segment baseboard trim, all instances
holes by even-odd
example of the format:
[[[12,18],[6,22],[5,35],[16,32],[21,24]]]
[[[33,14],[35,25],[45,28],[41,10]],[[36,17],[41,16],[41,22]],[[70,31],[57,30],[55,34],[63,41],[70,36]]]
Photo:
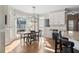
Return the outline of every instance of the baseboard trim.
[[[19,39],[15,39],[13,40],[4,46],[7,46],[14,42],[15,41]]]
[[[48,39],[52,39],[53,38],[47,37],[44,38]]]

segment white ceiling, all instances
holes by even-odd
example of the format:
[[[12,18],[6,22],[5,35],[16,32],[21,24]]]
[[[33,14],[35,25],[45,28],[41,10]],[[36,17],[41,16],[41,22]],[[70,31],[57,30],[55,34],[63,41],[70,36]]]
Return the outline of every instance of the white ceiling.
[[[57,10],[63,9],[67,8],[78,7],[78,5],[35,5],[36,8],[35,11],[37,14],[42,14],[46,13]],[[33,8],[32,7],[34,6],[30,5],[11,5],[12,7],[18,10],[29,13],[33,13]]]

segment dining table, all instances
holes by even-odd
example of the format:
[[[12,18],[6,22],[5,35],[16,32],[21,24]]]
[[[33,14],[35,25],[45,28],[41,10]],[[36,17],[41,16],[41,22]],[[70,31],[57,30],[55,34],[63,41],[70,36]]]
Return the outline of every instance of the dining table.
[[[20,43],[22,43],[22,40],[25,40],[23,39],[26,33],[27,36],[30,32],[31,31],[26,31],[24,32],[18,32],[18,33],[20,36],[19,35],[20,39]]]
[[[26,38],[26,35],[29,39],[25,39],[29,42],[26,42],[27,43],[31,43],[30,39],[31,40],[31,35],[32,37],[31,32],[32,31],[26,31],[25,32],[21,32],[17,33],[20,34],[20,43],[21,43],[23,39],[24,41],[25,42],[24,38]],[[36,32],[35,30],[35,33],[38,38],[37,38],[39,41],[39,31]]]

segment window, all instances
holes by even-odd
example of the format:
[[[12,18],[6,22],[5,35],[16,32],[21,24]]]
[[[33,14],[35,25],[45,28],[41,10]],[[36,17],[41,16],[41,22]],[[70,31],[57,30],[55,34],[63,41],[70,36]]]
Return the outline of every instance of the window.
[[[50,27],[49,23],[49,19],[45,19],[45,27]]]
[[[17,31],[19,32],[27,30],[26,29],[26,18],[20,17],[18,18],[17,19]]]

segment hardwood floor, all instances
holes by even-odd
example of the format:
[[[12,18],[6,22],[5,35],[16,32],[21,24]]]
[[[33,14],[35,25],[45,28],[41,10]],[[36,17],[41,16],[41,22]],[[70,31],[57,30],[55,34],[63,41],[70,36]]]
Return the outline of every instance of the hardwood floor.
[[[24,44],[22,39],[22,41],[18,40],[15,41],[9,45],[5,47],[5,52],[8,53],[54,53],[55,52],[54,47],[54,43],[53,39],[51,39],[42,37],[39,39],[39,43],[38,41],[34,42],[30,45],[29,45],[25,43]],[[64,32],[64,36],[68,38],[69,38],[70,41],[74,42],[75,46],[73,47],[78,50],[79,53],[79,32],[74,32],[70,31],[68,32]]]
[[[30,45],[29,45],[25,43],[24,44],[22,40],[20,43],[20,40],[17,40],[15,41],[11,44],[10,45],[5,47],[5,52],[8,53],[54,53],[54,43],[52,39],[41,37],[39,41],[38,43],[38,41],[34,42]]]

